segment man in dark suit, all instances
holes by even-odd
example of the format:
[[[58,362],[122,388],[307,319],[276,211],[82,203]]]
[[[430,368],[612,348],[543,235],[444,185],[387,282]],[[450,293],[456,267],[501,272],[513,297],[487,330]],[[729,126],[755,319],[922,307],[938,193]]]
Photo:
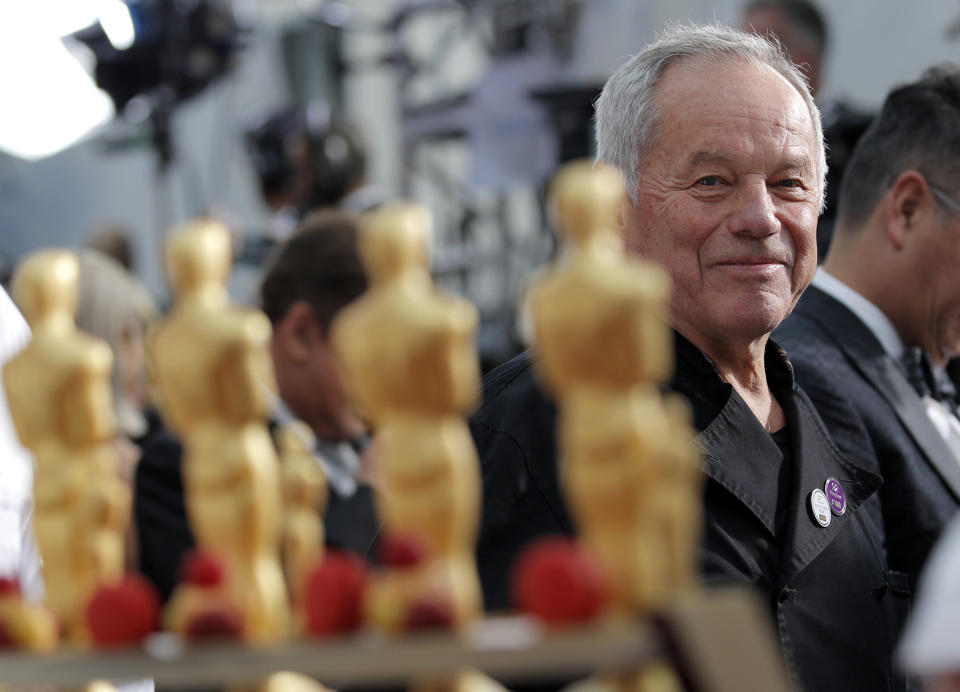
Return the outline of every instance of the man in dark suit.
[[[881,479],[838,453],[806,396],[796,387],[785,355],[768,338],[790,312],[815,273],[816,222],[824,191],[825,158],[819,114],[800,72],[778,48],[759,37],[720,27],[674,27],[611,75],[596,106],[598,157],[623,172],[629,196],[622,208],[625,245],[631,254],[660,263],[674,283],[669,318],[675,332],[676,373],[668,386],[690,399],[704,457],[704,524],[699,566],[705,580],[753,585],[767,601],[790,672],[803,690],[901,690],[903,682],[893,671],[890,654],[899,632],[903,589],[886,565],[876,492]],[[554,405],[534,378],[532,357],[526,353],[491,374],[485,385],[485,402],[470,422],[483,465],[484,513],[478,545],[478,563],[488,608],[507,605],[509,570],[518,553],[537,535],[575,531],[557,476]],[[830,479],[837,480],[835,511],[810,512],[811,501],[822,497]]]
[[[272,428],[298,418],[307,424],[318,439],[314,455],[325,472],[330,490],[324,519],[327,546],[364,555],[372,545],[378,526],[373,508],[373,492],[361,448],[365,443],[365,426],[344,393],[328,339],[329,325],[336,313],[366,290],[366,280],[356,247],[357,218],[344,212],[329,210],[309,214],[279,251],[268,268],[260,291],[261,305],[273,326],[270,347],[279,393],[272,410]],[[134,513],[140,545],[140,569],[167,598],[176,585],[181,558],[195,545],[185,510],[181,474],[182,444],[167,431],[160,431],[147,441],[136,472]]]
[[[864,465],[875,464],[884,481],[880,490],[890,566],[908,573],[914,582],[934,542],[957,509],[960,496],[960,424],[952,407],[936,400],[937,383],[925,362],[927,377],[912,388],[903,359],[917,346],[937,365],[960,353],[960,203],[960,165],[960,71],[952,65],[930,69],[920,80],[891,91],[878,118],[858,144],[842,184],[837,230],[829,256],[790,318],[774,333],[794,364],[797,380],[811,397],[841,450]]]

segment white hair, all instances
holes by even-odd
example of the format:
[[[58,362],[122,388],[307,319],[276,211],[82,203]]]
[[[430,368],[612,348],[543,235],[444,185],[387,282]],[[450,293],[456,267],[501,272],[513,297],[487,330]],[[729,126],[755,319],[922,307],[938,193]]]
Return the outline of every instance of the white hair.
[[[595,105],[595,125],[597,148],[596,160],[616,166],[624,175],[630,197],[636,204],[641,163],[655,142],[660,116],[656,99],[656,89],[664,73],[669,66],[685,58],[699,56],[711,58],[731,56],[768,66],[784,77],[797,91],[805,102],[816,134],[818,172],[820,181],[819,202],[822,211],[825,194],[827,165],[820,113],[810,92],[806,77],[787,56],[775,38],[761,37],[718,24],[702,25],[679,25],[670,27],[641,52],[633,56],[608,79]]]

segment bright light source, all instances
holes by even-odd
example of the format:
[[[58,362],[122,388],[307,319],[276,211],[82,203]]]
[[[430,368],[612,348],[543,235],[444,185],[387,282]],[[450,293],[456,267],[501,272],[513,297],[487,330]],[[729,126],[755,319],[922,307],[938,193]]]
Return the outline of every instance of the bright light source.
[[[125,50],[133,45],[136,35],[135,26],[128,6],[121,0],[104,0],[99,16],[100,23],[112,46],[117,50]]]
[[[100,8],[100,1],[85,3],[78,0],[30,0],[30,2],[0,2],[0,97],[5,105],[0,111],[0,149],[26,159],[39,159],[57,152],[71,145],[113,116],[112,102],[106,94],[98,89],[91,78],[58,39],[67,29],[87,26],[99,16],[94,12],[91,19],[87,10]]]
[[[102,0],[33,0],[33,2],[24,4],[34,4],[37,10],[37,21],[42,22],[46,32],[58,37],[68,35],[92,25],[97,21]]]

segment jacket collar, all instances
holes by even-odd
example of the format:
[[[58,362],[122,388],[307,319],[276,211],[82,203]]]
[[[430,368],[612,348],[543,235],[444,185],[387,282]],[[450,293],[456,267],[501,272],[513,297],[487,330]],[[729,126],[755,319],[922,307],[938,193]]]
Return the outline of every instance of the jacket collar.
[[[797,307],[799,313],[818,323],[842,351],[853,368],[859,372],[893,408],[898,418],[914,442],[956,498],[960,499],[960,468],[954,455],[928,417],[924,403],[909,383],[899,365],[890,357],[870,330],[850,311],[841,303],[815,287],[811,287],[805,293]]]
[[[732,386],[724,382],[708,359],[688,341],[677,334],[677,370],[674,380],[675,388],[693,399],[700,433],[697,440],[704,452],[704,471],[714,481],[721,485],[746,507],[765,528],[771,538],[781,538],[783,547],[782,573],[788,579],[815,559],[851,519],[857,508],[880,487],[880,478],[843,457],[834,445],[809,401],[794,384],[792,368],[782,350],[772,340],[768,344],[765,360],[770,387],[786,413],[793,454],[789,517],[785,536],[776,537],[775,514],[779,491],[779,464],[769,463],[781,455],[774,441]],[[846,513],[832,516],[829,527],[821,527],[813,518],[809,508],[810,493],[816,488],[823,489],[828,477],[836,478],[843,485],[847,502]],[[714,396],[712,418],[703,425],[706,417],[699,410],[703,401]]]

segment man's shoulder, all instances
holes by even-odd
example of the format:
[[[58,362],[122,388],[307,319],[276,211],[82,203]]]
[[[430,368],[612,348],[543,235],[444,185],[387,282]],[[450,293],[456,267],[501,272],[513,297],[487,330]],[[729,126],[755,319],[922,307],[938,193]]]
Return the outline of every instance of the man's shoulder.
[[[485,525],[498,513],[498,508],[520,506],[535,496],[538,502],[546,501],[552,513],[564,517],[562,494],[557,481],[556,456],[556,409],[554,403],[542,390],[536,376],[534,358],[527,351],[493,371],[484,379],[484,402],[468,423],[478,452],[484,479]],[[562,518],[559,525],[565,525]]]
[[[477,543],[477,558],[486,607],[496,609],[507,607],[510,602],[510,573],[517,558],[530,541],[545,535],[572,532],[571,525],[557,476],[555,437],[556,410],[552,401],[541,388],[536,376],[534,357],[527,351],[488,374],[483,383],[484,396],[482,405],[470,420],[470,429],[479,454],[483,480],[483,517]]]
[[[792,312],[776,329],[773,334],[774,339],[786,348],[787,344],[801,344],[807,342],[819,342],[829,335],[827,324],[830,319],[836,316],[839,310],[846,310],[840,304],[815,287],[810,287],[803,294]]]
[[[812,296],[804,295],[793,312],[773,332],[772,337],[784,350],[795,371],[797,380],[801,387],[805,386],[804,380],[812,377],[846,375],[852,370],[851,358],[855,356],[865,336],[859,333],[861,325],[851,313],[846,315],[846,308],[822,293]],[[817,290],[811,287],[807,292]]]
[[[552,422],[556,410],[552,401],[544,392],[535,373],[535,359],[531,351],[525,351],[492,371],[484,378],[482,386],[483,398],[480,406],[471,418],[471,425],[502,432],[520,431],[534,423]]]

